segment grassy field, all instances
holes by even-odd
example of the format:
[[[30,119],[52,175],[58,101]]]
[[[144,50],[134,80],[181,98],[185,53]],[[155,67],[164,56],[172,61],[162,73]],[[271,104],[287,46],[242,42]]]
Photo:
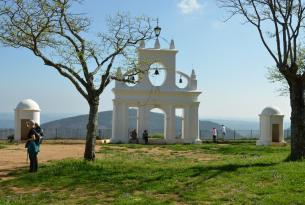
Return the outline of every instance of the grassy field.
[[[6,147],[7,142],[5,141],[0,140],[0,149],[2,149]]]
[[[24,170],[12,173],[13,179],[0,181],[0,204],[106,204],[305,204],[305,162],[285,162],[289,152],[289,147],[258,147],[253,144],[245,143],[228,144],[176,145],[102,145],[98,158],[95,162],[87,162],[80,160],[67,160],[55,162],[42,166],[37,174],[31,174]]]

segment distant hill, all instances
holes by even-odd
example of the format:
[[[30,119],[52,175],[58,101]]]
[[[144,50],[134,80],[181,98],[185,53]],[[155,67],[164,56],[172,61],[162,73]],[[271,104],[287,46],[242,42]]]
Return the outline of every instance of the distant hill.
[[[226,126],[230,127],[231,129],[240,130],[259,130],[259,118],[256,119],[258,120],[251,120],[253,121],[247,120],[243,120],[225,119],[208,119],[206,120],[212,121],[219,124],[224,124]]]
[[[14,113],[12,112],[5,112],[7,113],[2,112],[1,114],[0,112],[0,129],[9,129],[14,128]],[[56,120],[61,119],[72,116],[78,115],[79,114],[67,113],[48,113],[42,112],[41,115],[41,123],[44,123]]]
[[[14,128],[14,120],[4,120],[0,119],[0,130],[1,128],[5,128],[9,129]]]
[[[64,135],[68,135],[69,129],[73,129],[78,130],[81,134],[79,135],[84,135],[84,130],[86,129],[86,125],[88,120],[88,115],[81,115],[79,116],[71,117],[42,124],[44,130],[56,130],[58,132],[63,129],[65,133]],[[164,126],[164,114],[151,112],[149,114],[149,129],[150,133],[163,132]],[[111,130],[112,126],[112,111],[105,111],[99,113],[98,117],[99,125],[100,130],[106,129]],[[221,129],[221,125],[210,121],[199,121],[199,125],[201,132],[201,136],[207,137],[211,137],[211,129],[215,127],[219,130],[219,134]],[[136,118],[137,112],[135,109],[131,109],[128,111],[129,119],[129,128],[131,129],[136,128]],[[176,117],[176,133],[181,134],[182,117]],[[227,137],[233,137],[234,131],[227,127]],[[237,132],[235,136],[239,136]],[[54,136],[54,131],[52,133]]]

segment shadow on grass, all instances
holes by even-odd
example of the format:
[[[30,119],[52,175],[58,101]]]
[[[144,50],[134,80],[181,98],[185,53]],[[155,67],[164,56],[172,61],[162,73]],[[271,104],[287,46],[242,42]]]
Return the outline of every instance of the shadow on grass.
[[[244,164],[228,164],[211,166],[213,165],[205,165],[186,166],[182,168],[178,166],[176,167],[169,166],[159,167],[155,165],[149,166],[149,164],[136,163],[128,166],[121,163],[103,164],[103,162],[88,162],[77,160],[62,161],[55,163],[49,166],[42,166],[42,167],[37,174],[27,173],[27,169],[13,171],[8,175],[17,177],[11,182],[26,185],[35,184],[43,183],[41,184],[74,187],[77,185],[83,185],[100,182],[112,184],[119,183],[121,186],[123,181],[132,181],[137,182],[130,185],[137,187],[134,185],[139,184],[163,181],[165,180],[171,181],[174,177],[183,180],[186,178],[202,177],[205,179],[210,179],[222,174],[236,171],[243,168],[268,167],[278,164],[279,163],[266,163]]]
[[[304,162],[305,161],[305,157],[299,157],[301,158],[296,157],[292,157],[291,153],[285,158],[284,162]]]
[[[218,176],[219,175],[226,173],[233,172],[237,171],[238,169],[247,168],[266,167],[277,165],[279,163],[257,163],[253,164],[230,164],[214,166],[209,166],[205,167],[201,166],[195,166],[189,169],[192,169],[194,173],[192,176],[193,177],[199,176],[200,175],[204,175],[204,173],[210,173],[210,175],[207,175],[203,177],[206,179],[210,179]]]
[[[131,195],[136,192],[141,193],[141,197],[145,197],[145,193],[172,194],[178,194],[181,201],[188,201],[185,197],[185,193],[189,192],[188,186],[192,186],[192,193],[207,180],[229,173],[233,173],[239,169],[243,169],[259,167],[263,168],[276,165],[278,163],[229,164],[219,165],[200,165],[188,164],[184,165],[168,162],[163,162],[163,166],[145,161],[130,162],[105,160],[98,160],[95,162],[88,162],[80,160],[64,160],[48,165],[43,166],[36,174],[27,173],[27,169],[17,171],[11,174],[16,177],[11,180],[0,182],[0,186],[4,188],[13,187],[21,187],[25,189],[29,189],[39,187],[41,188],[46,187],[51,190],[55,196],[60,195],[60,192],[73,193],[77,196],[82,194],[86,198],[90,198],[90,193],[98,190],[103,193],[107,193],[107,197],[115,199],[119,197],[123,196],[127,193]],[[69,194],[66,195],[61,197],[69,197]]]

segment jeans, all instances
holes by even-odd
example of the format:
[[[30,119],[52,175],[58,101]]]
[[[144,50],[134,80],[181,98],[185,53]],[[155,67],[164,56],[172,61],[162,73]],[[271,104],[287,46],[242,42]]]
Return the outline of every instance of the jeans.
[[[30,153],[29,157],[30,161],[30,170],[28,171],[33,172],[37,172],[38,168],[38,163],[37,154],[36,154],[31,155]]]

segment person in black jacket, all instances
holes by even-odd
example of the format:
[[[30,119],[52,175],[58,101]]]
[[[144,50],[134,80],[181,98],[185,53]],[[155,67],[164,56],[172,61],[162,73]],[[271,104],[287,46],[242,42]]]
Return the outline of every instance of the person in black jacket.
[[[35,127],[34,130],[35,128],[37,139],[36,137],[35,141],[38,146],[41,146],[39,145],[43,142],[42,141],[44,135],[43,130],[36,121],[35,123]]]
[[[148,134],[147,130],[144,130],[143,134],[142,135],[143,141],[144,139],[145,144],[148,144]]]

